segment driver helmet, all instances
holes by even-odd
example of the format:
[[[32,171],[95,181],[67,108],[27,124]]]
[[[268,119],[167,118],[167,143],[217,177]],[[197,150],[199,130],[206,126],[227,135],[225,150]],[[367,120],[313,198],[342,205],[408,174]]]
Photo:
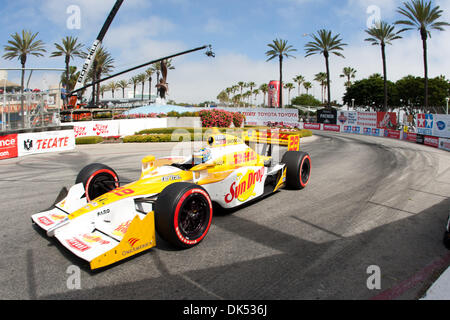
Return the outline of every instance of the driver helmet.
[[[193,156],[193,165],[198,165],[206,162],[211,159],[211,150],[207,148],[201,148],[200,150],[196,151],[194,151]]]

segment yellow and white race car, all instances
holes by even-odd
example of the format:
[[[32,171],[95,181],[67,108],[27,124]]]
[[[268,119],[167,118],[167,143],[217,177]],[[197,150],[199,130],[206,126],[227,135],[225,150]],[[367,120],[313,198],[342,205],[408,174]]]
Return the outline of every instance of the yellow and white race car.
[[[147,156],[142,161],[142,170],[140,180],[121,186],[117,173],[111,168],[105,165],[96,163],[88,165],[79,172],[75,184],[57,202],[50,210],[35,214],[31,217],[34,224],[44,230],[49,237],[54,237],[65,247],[74,254],[90,264],[91,269],[104,267],[156,246],[155,231],[163,239],[180,248],[190,248],[201,242],[207,236],[213,216],[213,203],[224,208],[234,208],[274,192],[285,186],[295,189],[304,189],[310,180],[311,160],[309,154],[299,151],[301,136],[277,131],[261,132],[250,130],[239,136],[224,134],[216,131],[207,137],[206,147],[194,152],[190,157],[170,157],[157,159],[153,156]],[[279,163],[275,163],[271,154],[272,144],[285,145],[288,149]],[[248,146],[253,142],[263,144],[263,156]]]

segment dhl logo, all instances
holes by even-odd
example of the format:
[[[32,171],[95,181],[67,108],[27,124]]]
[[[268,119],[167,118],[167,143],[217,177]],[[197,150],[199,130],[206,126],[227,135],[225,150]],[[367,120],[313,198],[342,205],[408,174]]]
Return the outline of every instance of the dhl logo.
[[[228,203],[232,202],[235,198],[242,202],[248,200],[251,196],[255,196],[254,190],[256,183],[261,182],[264,175],[264,168],[262,168],[257,171],[251,170],[247,171],[247,172],[241,179],[238,174],[239,183],[233,182],[230,188],[230,192],[225,196],[225,202]]]

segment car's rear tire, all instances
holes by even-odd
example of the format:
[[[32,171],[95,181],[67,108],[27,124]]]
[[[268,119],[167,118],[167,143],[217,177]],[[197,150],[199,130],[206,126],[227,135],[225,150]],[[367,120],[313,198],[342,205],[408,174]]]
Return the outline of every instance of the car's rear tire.
[[[98,163],[94,163],[88,165],[81,170],[77,176],[75,184],[82,183],[85,189],[86,198],[88,202],[89,202],[102,195],[106,193],[119,187],[119,178],[116,172],[111,168],[103,164]]]
[[[155,227],[160,237],[178,248],[190,248],[201,242],[206,236],[209,230],[211,224],[213,213],[213,208],[211,200],[207,192],[200,186],[190,183],[181,182],[172,184],[165,188],[159,195],[154,207],[155,217]]]
[[[307,153],[298,151],[287,151],[283,156],[281,163],[286,164],[287,171],[286,176],[286,183],[287,187],[299,190],[305,188],[309,182],[311,169],[311,158]]]

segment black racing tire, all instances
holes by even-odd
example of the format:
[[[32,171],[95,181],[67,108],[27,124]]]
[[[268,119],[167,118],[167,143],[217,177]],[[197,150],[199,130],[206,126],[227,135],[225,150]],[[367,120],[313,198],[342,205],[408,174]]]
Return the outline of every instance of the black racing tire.
[[[444,235],[443,242],[445,247],[450,250],[450,232],[445,232]]]
[[[205,189],[195,184],[181,182],[172,184],[167,187],[159,194],[154,206],[155,220],[155,227],[160,237],[178,248],[185,249],[193,247],[200,243],[206,236],[209,230],[211,224],[213,213],[213,207],[211,199]]]
[[[286,174],[286,186],[297,190],[304,189],[308,184],[310,179],[311,165],[311,159],[308,153],[297,151],[287,151],[283,156],[281,162],[282,163],[286,164],[287,171]]]
[[[116,172],[111,168],[103,164],[98,163],[94,163],[88,165],[81,170],[77,176],[75,184],[82,183],[85,189],[85,193],[87,201],[89,202],[102,195],[106,193],[119,187],[119,178]]]

